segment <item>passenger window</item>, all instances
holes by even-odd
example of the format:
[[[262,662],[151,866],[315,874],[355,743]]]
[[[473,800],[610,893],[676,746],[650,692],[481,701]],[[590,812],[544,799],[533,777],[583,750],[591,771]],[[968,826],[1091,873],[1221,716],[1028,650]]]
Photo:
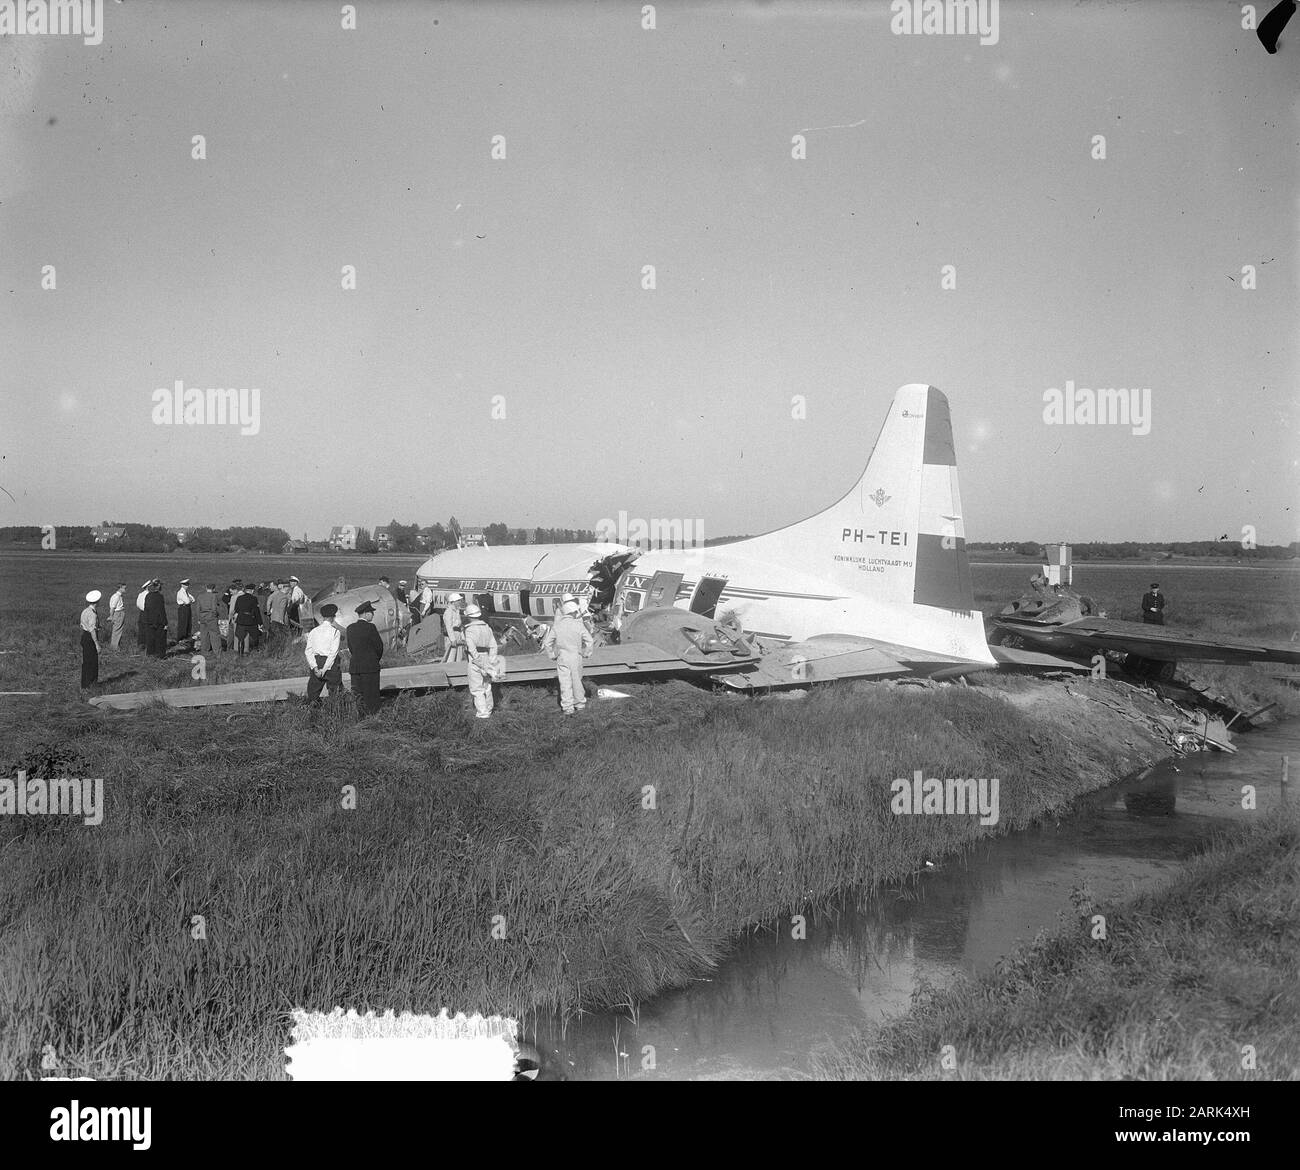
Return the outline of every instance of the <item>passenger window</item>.
[[[644,600],[644,596],[643,592],[628,590],[625,595],[623,608],[625,613],[630,613],[637,612],[642,606]]]

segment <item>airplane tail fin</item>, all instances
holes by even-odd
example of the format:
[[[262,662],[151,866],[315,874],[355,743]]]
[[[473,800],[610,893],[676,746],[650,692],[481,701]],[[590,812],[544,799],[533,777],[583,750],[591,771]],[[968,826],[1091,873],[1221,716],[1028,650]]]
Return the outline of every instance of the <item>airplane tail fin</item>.
[[[965,613],[976,609],[967,553],[949,406],[946,396],[934,387],[913,383],[898,390],[862,476],[855,488],[837,506],[844,527],[875,529],[877,557],[887,557],[901,547],[894,542],[894,532],[903,532],[913,568],[909,581],[900,578],[890,600]],[[844,569],[835,577],[851,584],[853,570]]]
[[[807,519],[745,543],[744,555],[798,565],[804,572],[840,587],[881,617],[870,619],[872,637],[990,662],[981,615],[977,612],[968,558],[948,400],[936,387],[910,383],[897,391],[860,479],[837,503]]]

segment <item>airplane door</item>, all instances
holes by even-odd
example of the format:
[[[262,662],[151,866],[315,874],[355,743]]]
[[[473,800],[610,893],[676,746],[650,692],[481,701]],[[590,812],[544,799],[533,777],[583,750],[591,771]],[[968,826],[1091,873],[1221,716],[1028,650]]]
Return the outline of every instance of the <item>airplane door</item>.
[[[683,574],[677,572],[657,571],[650,583],[645,607],[666,606],[672,606],[675,602],[678,589],[683,578]]]
[[[725,578],[709,576],[705,575],[701,577],[693,594],[689,607],[690,611],[710,619],[714,619],[717,602],[727,583]]]

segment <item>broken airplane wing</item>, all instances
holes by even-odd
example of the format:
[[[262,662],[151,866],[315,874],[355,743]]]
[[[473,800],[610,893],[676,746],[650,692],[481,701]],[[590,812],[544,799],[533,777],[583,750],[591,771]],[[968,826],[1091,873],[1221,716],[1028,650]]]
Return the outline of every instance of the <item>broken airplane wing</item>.
[[[688,674],[712,675],[745,668],[756,661],[759,654],[735,628],[680,611],[648,611],[637,628],[655,637],[660,644],[639,640],[597,646],[584,665],[584,676],[629,679]],[[133,710],[160,702],[171,707],[194,707],[277,701],[305,695],[308,678],[305,674],[295,678],[222,684],[202,684],[165,690],[133,692],[95,697],[89,702],[104,709]],[[441,689],[468,686],[467,662],[448,662],[385,668],[380,675],[380,690]],[[505,683],[546,681],[556,678],[556,663],[545,654],[502,656],[507,668]],[[349,690],[352,686],[351,677],[346,675]]]
[[[1061,625],[1036,625],[1007,621],[999,622],[1002,628],[1037,646],[1064,653],[1110,651],[1132,654],[1141,658],[1159,662],[1197,661],[1236,664],[1256,662],[1300,664],[1300,646],[1201,637],[1189,632],[1159,625],[1127,622],[1101,618],[1086,617]]]

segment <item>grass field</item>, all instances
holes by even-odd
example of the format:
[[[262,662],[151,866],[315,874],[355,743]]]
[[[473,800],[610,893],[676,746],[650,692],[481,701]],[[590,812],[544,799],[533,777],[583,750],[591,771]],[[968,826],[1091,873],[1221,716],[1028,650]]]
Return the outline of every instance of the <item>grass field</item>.
[[[908,1014],[885,1024],[877,1034],[860,1036],[823,1060],[822,1074],[830,1079],[998,1080],[1036,1078],[1152,1081],[1294,1079],[1300,1075],[1300,812],[1284,803],[1258,825],[1234,827],[1172,880],[1115,905],[1079,904],[1077,920],[1006,957],[996,971],[982,978],[963,977],[946,989],[925,989]],[[1107,938],[1093,938],[1093,915],[1105,915]]]
[[[3,817],[0,834],[0,1077],[37,1076],[45,1053],[63,1074],[105,1077],[279,1077],[290,1007],[566,1012],[631,1002],[706,972],[745,927],[821,901],[839,889],[901,876],[983,834],[1016,828],[1160,754],[1159,746],[1095,704],[1092,724],[1063,702],[1016,710],[1000,692],[1052,684],[988,677],[983,685],[926,691],[862,683],[820,688],[801,700],[755,701],[674,684],[632,687],[632,699],[593,706],[583,720],[560,721],[550,690],[508,687],[493,722],[475,723],[464,695],[402,696],[365,724],[345,701],[312,713],[299,704],[99,714],[77,692],[77,616],[85,588],[206,574],[203,563],[55,555],[0,558],[0,581],[9,604],[0,662],[1,690],[46,690],[43,699],[10,698],[0,740],[3,775],[104,777],[107,811],[99,827],[62,817]],[[896,818],[888,812],[889,782],[921,766],[930,775],[1001,777],[1001,823],[993,830],[961,817]],[[104,654],[102,674],[122,690],[185,681],[189,662]],[[337,560],[395,577],[414,574],[379,558],[338,558],[299,575],[308,589],[338,575]],[[238,678],[298,672],[298,651],[220,667]],[[271,557],[253,567],[222,559],[218,579],[279,574]],[[356,809],[344,808],[346,785],[356,788]]]

